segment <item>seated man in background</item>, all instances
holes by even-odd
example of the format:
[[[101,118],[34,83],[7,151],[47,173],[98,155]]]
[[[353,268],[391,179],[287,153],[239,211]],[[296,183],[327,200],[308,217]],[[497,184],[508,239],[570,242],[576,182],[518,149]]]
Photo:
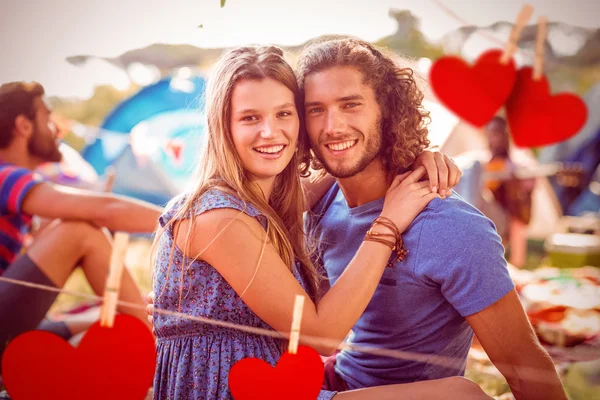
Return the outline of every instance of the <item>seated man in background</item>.
[[[111,238],[105,228],[116,231],[137,232],[153,232],[162,209],[153,205],[108,194],[102,194],[50,184],[32,171],[42,163],[61,160],[56,131],[50,119],[51,111],[43,99],[44,89],[39,83],[10,82],[0,86],[0,275],[7,278],[61,288],[75,268],[81,267],[94,293],[102,295],[107,277],[112,247]],[[26,331],[34,329],[40,324],[58,293],[21,286],[0,280],[0,358],[9,340]],[[120,299],[143,306],[144,302],[137,285],[126,269],[121,282]],[[30,246],[25,251],[24,240],[30,228],[32,216],[51,219],[51,223],[38,233]],[[147,323],[143,310],[119,307],[118,311],[132,315]]]

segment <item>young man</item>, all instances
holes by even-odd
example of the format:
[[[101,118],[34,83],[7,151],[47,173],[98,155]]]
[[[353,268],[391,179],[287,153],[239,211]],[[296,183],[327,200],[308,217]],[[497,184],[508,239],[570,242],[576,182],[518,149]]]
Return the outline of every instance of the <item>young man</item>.
[[[38,83],[13,82],[0,85],[0,273],[3,277],[57,287],[62,287],[75,268],[80,266],[93,290],[98,294],[103,294],[112,248],[110,236],[105,229],[133,232],[152,232],[162,209],[153,205],[108,194],[93,193],[46,183],[32,171],[41,164],[48,161],[56,162],[61,160],[55,130],[50,118],[50,110],[43,100],[44,88]],[[37,327],[56,298],[57,293],[24,287],[6,282],[0,282],[0,359],[7,342],[19,334]],[[120,292],[120,300],[145,305],[140,291],[129,273],[124,270]],[[43,229],[28,248],[24,250],[24,240],[33,215],[54,220]],[[120,312],[131,314],[146,322],[144,310],[119,308]]]
[[[492,223],[476,209],[454,194],[443,200],[434,199],[403,234],[404,243],[409,250],[407,257],[386,270],[371,302],[348,338],[348,344],[409,352],[432,357],[431,362],[375,356],[358,351],[344,350],[327,363],[326,370],[334,363],[336,375],[326,378],[332,389],[340,390],[433,379],[464,374],[467,355],[474,332],[492,360],[506,378],[516,399],[566,399],[565,394],[551,360],[539,344],[524,312],[507,271],[503,247]],[[341,39],[311,45],[303,51],[298,62],[298,80],[304,92],[306,126],[317,160],[338,181],[317,205],[308,221],[309,231],[317,244],[317,253],[333,285],[356,251],[374,219],[382,210],[384,197],[393,176],[403,171],[428,144],[425,122],[427,115],[421,104],[423,96],[417,87],[410,69],[402,69],[370,44],[356,39]],[[454,359],[454,363],[442,365],[434,362],[433,356]]]

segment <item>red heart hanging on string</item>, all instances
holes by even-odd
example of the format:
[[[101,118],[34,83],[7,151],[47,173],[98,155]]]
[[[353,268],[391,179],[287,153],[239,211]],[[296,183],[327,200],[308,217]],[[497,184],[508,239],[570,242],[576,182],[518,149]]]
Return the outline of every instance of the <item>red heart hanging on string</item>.
[[[232,396],[236,400],[247,400],[252,399],[273,400],[285,398],[291,400],[315,400],[320,392],[324,377],[324,368],[323,363],[318,353],[310,347],[299,346],[296,354],[284,353],[274,368],[264,361],[256,358],[245,358],[234,364],[229,373],[229,385]]]
[[[507,117],[512,136],[516,145],[522,147],[535,147],[547,145],[565,140],[577,133],[583,126],[587,118],[587,107],[580,97],[573,94],[565,93],[551,96],[548,80],[544,75],[537,81],[533,80],[533,70],[529,67],[524,67],[518,71],[517,78],[513,91],[506,104]]]
[[[432,88],[439,100],[459,117],[477,127],[481,127],[490,120],[509,97],[516,78],[516,68],[512,59],[505,64],[500,64],[501,50],[491,50],[482,54],[472,67],[460,58],[452,56],[446,56],[439,59],[434,63],[430,71],[430,80]]]
[[[2,374],[7,391],[13,400],[107,400],[144,400],[152,383],[156,361],[154,337],[145,325],[136,318],[125,315],[117,315],[112,328],[100,327],[99,322],[95,323],[84,336],[78,347],[74,348],[66,341],[52,333],[41,331],[31,331],[20,335],[10,342],[5,351],[2,361]]]

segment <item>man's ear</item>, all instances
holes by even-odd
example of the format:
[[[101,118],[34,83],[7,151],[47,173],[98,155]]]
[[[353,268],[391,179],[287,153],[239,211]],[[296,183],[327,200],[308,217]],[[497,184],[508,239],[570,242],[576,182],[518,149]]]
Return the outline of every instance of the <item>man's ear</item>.
[[[22,114],[17,116],[15,120],[15,125],[14,130],[16,136],[21,136],[27,140],[31,134],[33,130],[33,122],[24,115]]]

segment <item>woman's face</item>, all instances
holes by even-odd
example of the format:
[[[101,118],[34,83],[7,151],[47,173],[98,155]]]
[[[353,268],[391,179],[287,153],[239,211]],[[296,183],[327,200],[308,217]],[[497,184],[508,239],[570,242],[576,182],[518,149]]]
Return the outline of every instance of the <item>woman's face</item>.
[[[234,144],[244,167],[254,179],[263,180],[274,178],[283,171],[293,157],[297,145],[299,130],[299,119],[292,91],[282,84],[272,78],[266,78],[261,80],[242,80],[235,85],[231,100],[231,112],[230,127]]]

